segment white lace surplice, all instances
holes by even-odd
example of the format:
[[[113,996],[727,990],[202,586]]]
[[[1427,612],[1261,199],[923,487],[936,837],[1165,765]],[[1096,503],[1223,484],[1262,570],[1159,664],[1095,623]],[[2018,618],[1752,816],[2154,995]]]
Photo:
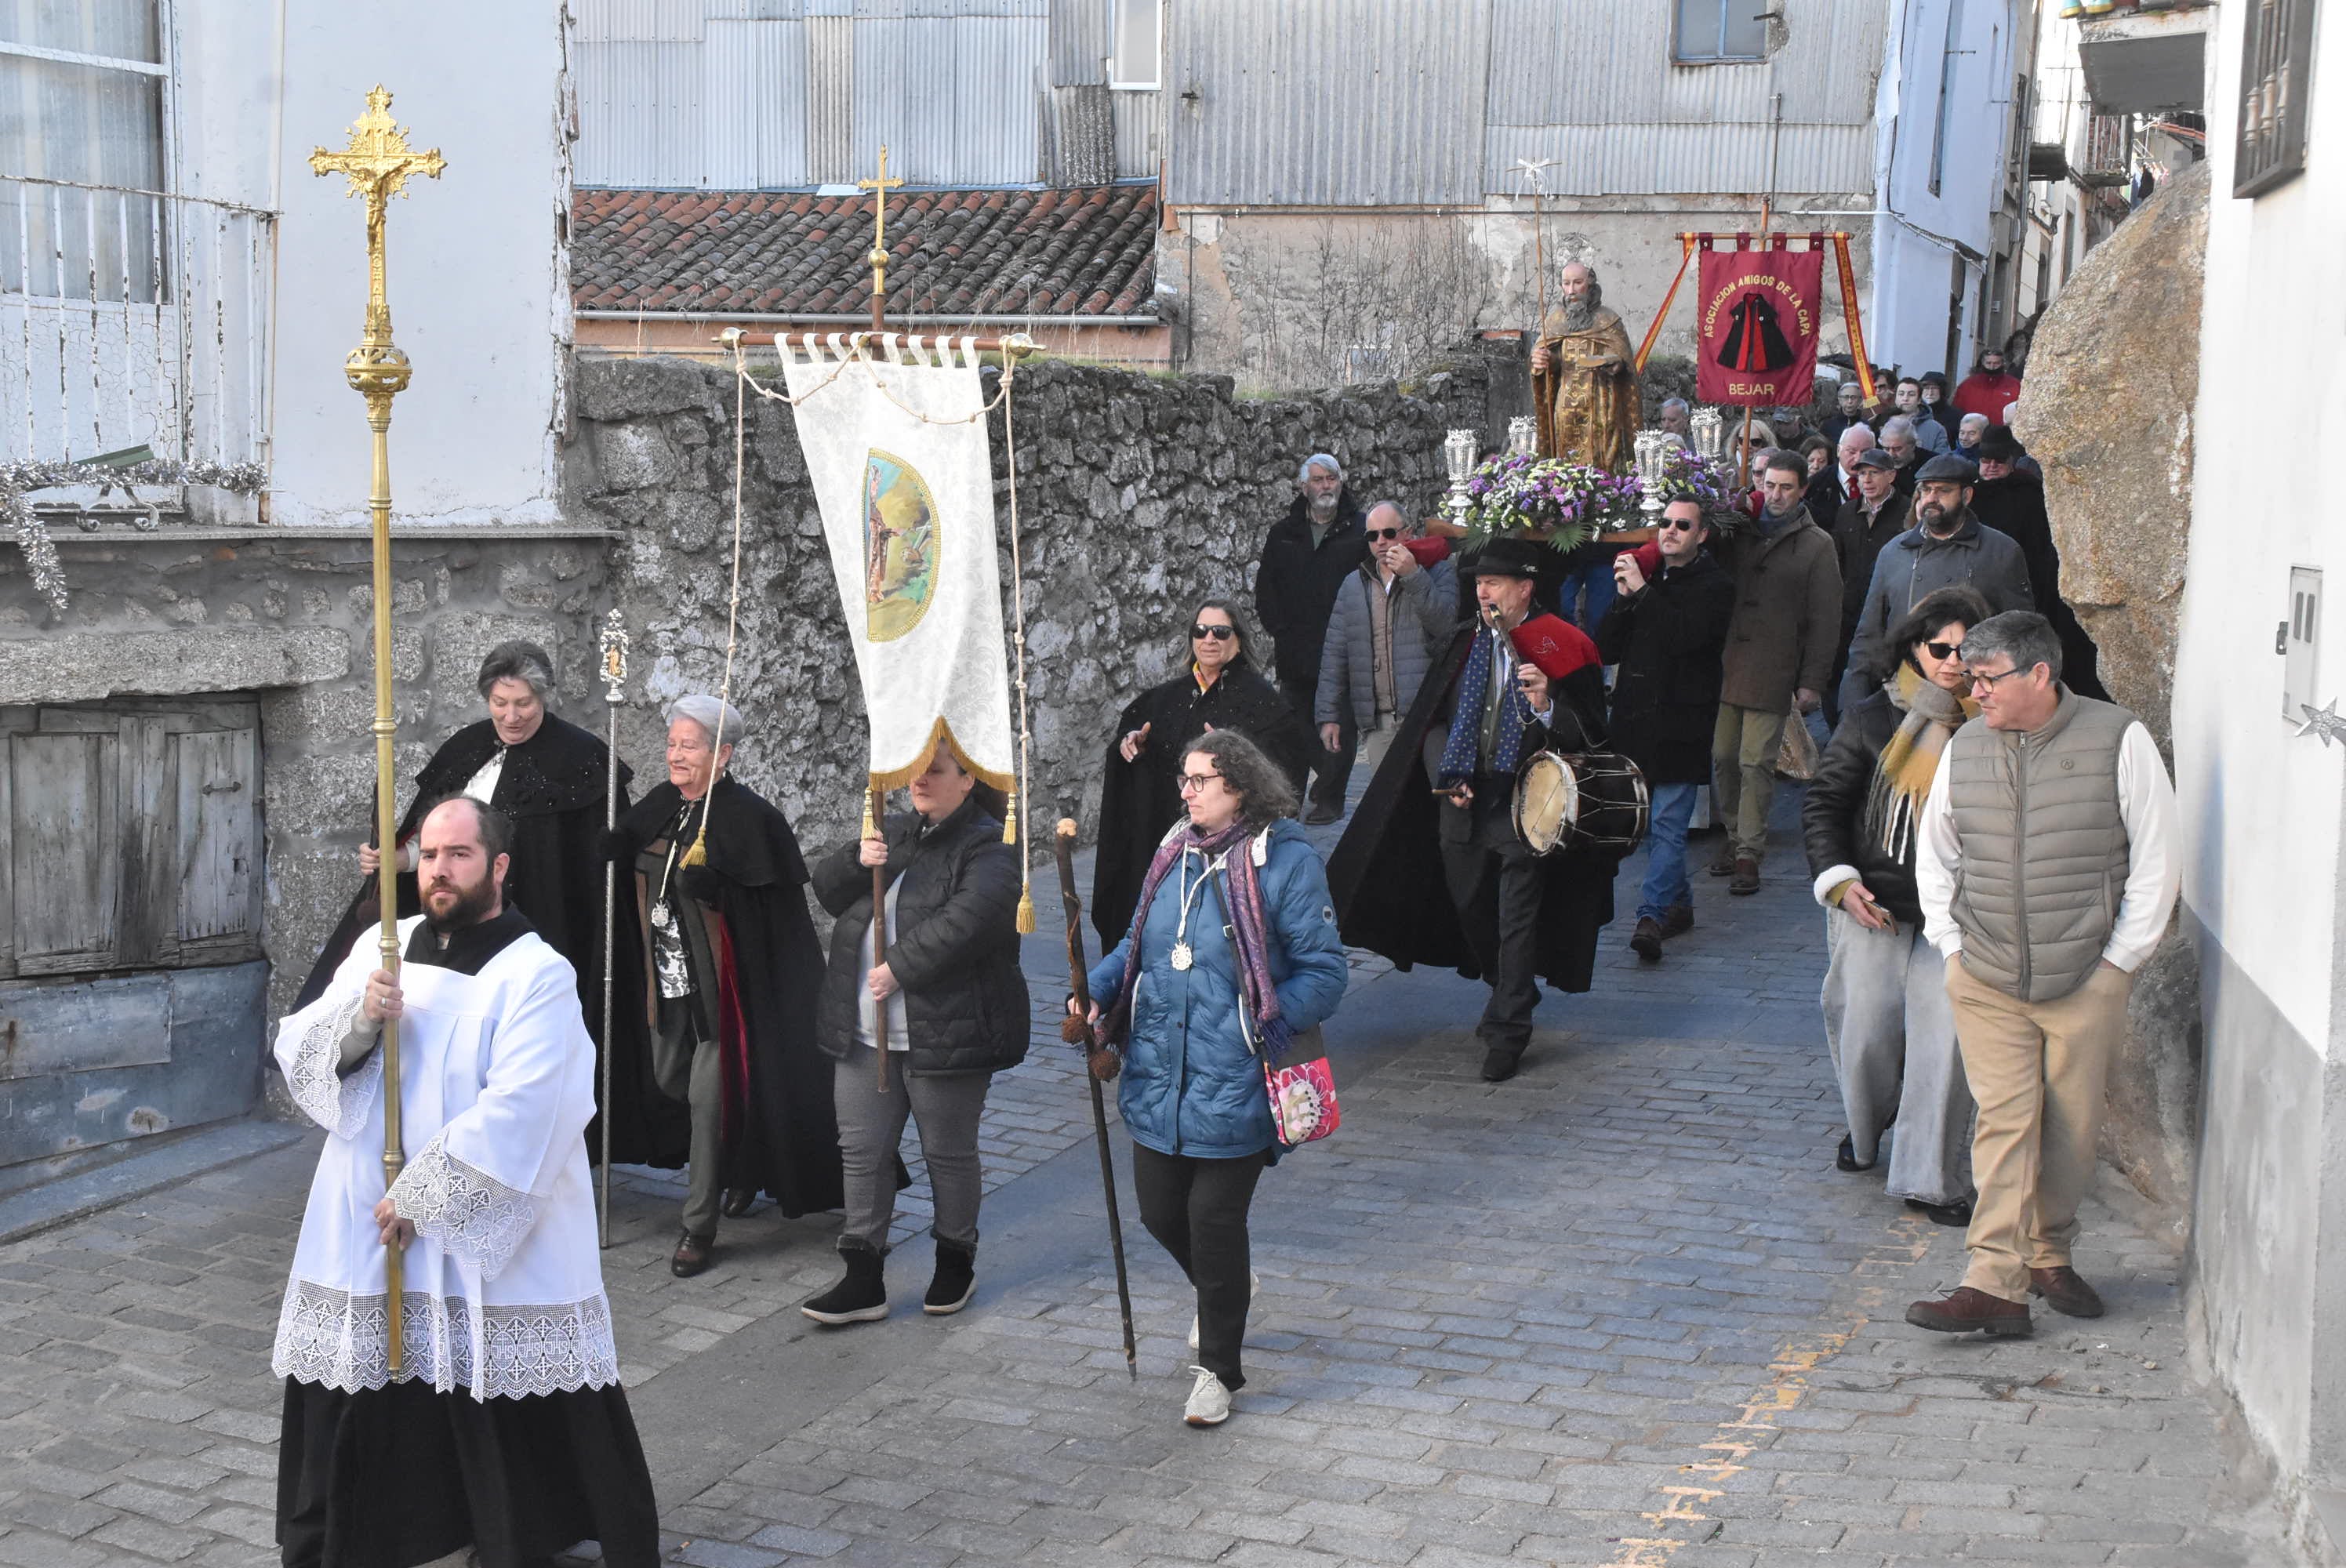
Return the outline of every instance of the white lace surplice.
[[[409,1157],[393,1197],[419,1234],[405,1251],[403,1377],[486,1399],[604,1387],[618,1382],[617,1360],[602,1280],[584,1130],[593,1113],[594,1050],[580,1014],[572,967],[535,932],[501,950],[475,976],[423,964],[402,965],[403,1139]],[[281,1021],[275,1051],[295,1103],[330,1133],[311,1188],[276,1339],[275,1373],[352,1392],[388,1382],[384,1254],[372,1212],[383,1195],[382,1051],[345,1078],[335,1068],[379,950],[372,931],[358,941],[319,1001]],[[420,916],[400,922],[403,949]]]

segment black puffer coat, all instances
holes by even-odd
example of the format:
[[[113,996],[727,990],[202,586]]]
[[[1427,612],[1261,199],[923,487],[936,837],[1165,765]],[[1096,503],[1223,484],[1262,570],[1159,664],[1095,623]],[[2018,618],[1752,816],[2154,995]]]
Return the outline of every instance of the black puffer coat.
[[[898,883],[896,932],[885,957],[903,993],[910,1039],[910,1070],[918,1074],[1004,1070],[1024,1060],[1031,1031],[1028,992],[1020,966],[1016,913],[1021,889],[1017,852],[1002,841],[1003,826],[973,798],[943,821],[925,830],[918,813],[891,814],[884,825],[888,882]],[[818,1011],[817,1044],[828,1055],[843,1059],[856,1042],[859,1000],[864,978],[862,947],[872,916],[872,877],[852,840],[825,857],[812,871],[812,888],[826,910],[836,917]]]
[[[1923,917],[1915,881],[1913,850],[1896,861],[1864,833],[1862,820],[1878,759],[1906,716],[1877,683],[1862,699],[1846,708],[1807,789],[1800,814],[1804,844],[1811,878],[1820,878],[1836,867],[1851,867],[1872,897],[1903,926],[1920,926]]]

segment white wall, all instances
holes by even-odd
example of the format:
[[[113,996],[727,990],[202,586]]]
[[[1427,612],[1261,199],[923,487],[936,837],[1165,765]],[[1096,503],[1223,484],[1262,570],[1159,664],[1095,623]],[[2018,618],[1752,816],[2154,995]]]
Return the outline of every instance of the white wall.
[[[2341,881],[2340,815],[2346,752],[2296,735],[2280,715],[2283,662],[2273,651],[2293,565],[2323,567],[2328,596],[2316,701],[2346,696],[2346,537],[2327,489],[2272,453],[2331,452],[2346,423],[2346,385],[2334,366],[2346,313],[2332,280],[2346,168],[2314,150],[2306,174],[2251,202],[2229,197],[2243,6],[2218,12],[2208,105],[2213,178],[2196,431],[2193,523],[2172,706],[2178,783],[2186,837],[2184,901],[2212,943],[2202,974],[2219,982],[2208,1011],[2207,1112],[2194,1228],[2196,1288],[2214,1369],[2236,1392],[2258,1437],[2290,1472],[2306,1466],[2316,1252],[2341,1245],[2318,1222],[2320,1142],[2320,1086],[2340,1028],[2334,963]],[[2320,28],[2311,88],[2311,147],[2335,148],[2346,99],[2346,36]]]
[[[1985,258],[1994,247],[1994,214],[2000,204],[2008,148],[2017,47],[2026,43],[2023,0],[1896,0],[1876,100],[1877,192],[1881,213],[1874,227],[1873,299],[1868,331],[1870,354],[1875,361],[1915,373],[1939,369],[1959,377],[1964,366],[1944,363],[1954,259],[1964,250]],[[1962,290],[1964,342],[1958,358],[1967,358],[1979,294],[1980,266],[1967,263]],[[1943,65],[1952,44],[1953,71],[1944,83],[1951,104],[1936,191],[1931,179],[1940,123]]]
[[[512,0],[491,6],[447,0],[341,0],[316,6],[285,1],[277,317],[274,520],[294,526],[362,523],[369,480],[369,436],[361,399],[342,381],[342,361],[360,339],[367,290],[362,210],[342,178],[314,178],[305,161],[314,145],[340,148],[378,81],[395,94],[393,112],[420,148],[438,147],[449,166],[437,180],[413,179],[390,218],[388,276],[395,341],[415,366],[413,385],[395,401],[392,441],[395,518],[403,523],[549,523],[556,520],[556,443],[569,319],[564,232],[568,190],[561,0]],[[188,23],[240,10],[207,5]]]

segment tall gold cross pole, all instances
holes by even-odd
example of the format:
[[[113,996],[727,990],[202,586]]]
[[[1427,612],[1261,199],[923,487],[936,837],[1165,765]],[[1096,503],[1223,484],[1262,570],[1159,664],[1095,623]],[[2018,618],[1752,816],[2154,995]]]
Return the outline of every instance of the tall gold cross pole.
[[[888,190],[904,186],[906,182],[901,178],[892,179],[887,177],[887,147],[883,144],[880,149],[878,178],[857,181],[858,188],[872,191],[874,199],[874,243],[867,259],[872,269],[872,324],[875,331],[884,328],[884,300],[889,257],[884,239],[885,207]]]
[[[376,842],[382,860],[378,872],[381,968],[398,973],[394,733],[390,608],[393,597],[389,531],[391,505],[387,436],[393,397],[409,385],[413,367],[393,342],[384,265],[386,205],[413,174],[437,178],[445,163],[437,150],[413,151],[389,112],[393,96],[379,84],[367,96],[367,110],[352,127],[347,148],[337,154],[318,147],[308,160],[316,175],[344,174],[352,195],[364,199],[369,269],[369,300],[362,344],[345,361],[346,380],[365,400],[372,439],[371,511],[372,554],[372,611],[376,708],[372,728],[376,747]],[[397,1021],[387,1017],[382,1023],[384,1139],[382,1163],[387,1187],[396,1181],[405,1163],[400,1136],[402,1096]],[[386,1249],[387,1362],[394,1378],[403,1370],[403,1344],[402,1253],[396,1246]]]

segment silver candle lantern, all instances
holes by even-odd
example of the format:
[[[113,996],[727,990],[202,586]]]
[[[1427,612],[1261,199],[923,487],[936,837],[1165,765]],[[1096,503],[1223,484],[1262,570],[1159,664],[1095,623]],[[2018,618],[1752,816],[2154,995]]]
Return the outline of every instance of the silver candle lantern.
[[[1506,450],[1509,456],[1529,457],[1535,454],[1537,439],[1535,417],[1529,415],[1516,415],[1508,420]]]
[[[1637,433],[1634,444],[1634,457],[1643,493],[1640,509],[1649,526],[1657,521],[1665,505],[1661,494],[1666,479],[1668,455],[1678,443],[1675,435],[1665,430],[1650,429]]]
[[[1722,415],[1716,407],[1705,406],[1691,411],[1690,425],[1695,449],[1699,454],[1714,463],[1720,461],[1724,454],[1725,426]]]
[[[1473,507],[1466,488],[1476,469],[1480,443],[1478,432],[1470,428],[1454,428],[1448,432],[1444,443],[1444,454],[1449,481],[1449,494],[1444,506],[1452,521],[1463,530],[1466,525]]]

